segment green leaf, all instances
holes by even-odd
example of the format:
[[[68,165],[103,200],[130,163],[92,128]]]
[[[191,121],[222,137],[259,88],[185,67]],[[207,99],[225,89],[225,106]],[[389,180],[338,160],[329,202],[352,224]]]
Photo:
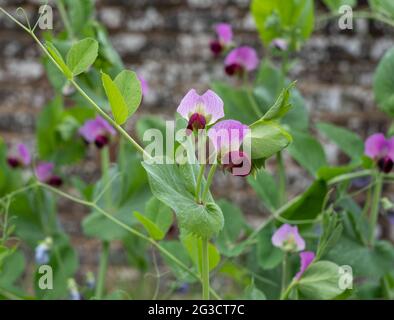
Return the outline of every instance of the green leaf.
[[[352,159],[357,162],[361,161],[361,158],[364,153],[364,143],[362,139],[356,134],[344,128],[336,126],[331,124],[325,123],[318,123],[317,126],[320,132],[321,132],[331,140],[337,144],[340,149]]]
[[[112,112],[115,120],[117,124],[122,125],[127,121],[129,110],[124,98],[120,90],[114,81],[108,75],[103,72],[102,75],[102,81],[105,91],[110,103]]]
[[[127,166],[120,166],[113,165],[109,172],[109,176],[114,177],[111,186],[104,191],[104,189],[107,184],[102,180],[95,184],[93,199],[97,201],[98,206],[108,212],[113,212],[113,216],[128,226],[134,226],[139,222],[132,214],[134,211],[143,212],[146,202],[150,199],[152,195],[149,190],[145,173],[139,162],[139,158],[135,157],[135,150],[134,157],[128,154],[128,161]],[[93,212],[84,219],[82,225],[84,234],[104,240],[112,241],[113,240],[121,240],[129,236],[129,232],[109,219],[100,212],[93,209]],[[108,209],[107,202],[107,198],[109,194],[111,197],[111,205]]]
[[[324,3],[333,13],[337,14],[340,7],[345,5],[353,7],[357,4],[357,0],[323,0]]]
[[[128,118],[136,111],[140,104],[142,99],[142,91],[140,82],[135,72],[127,70],[124,70],[116,77],[114,81],[120,92],[127,106],[128,110]]]
[[[219,82],[214,82],[211,86],[214,91],[221,97],[224,103],[224,110],[227,118],[235,119],[243,123],[251,123],[256,120],[256,115],[246,90],[242,88],[236,88],[225,83]]]
[[[267,59],[261,63],[255,83],[255,87],[253,92],[260,107],[261,105],[264,112],[266,112],[269,107],[273,105],[280,94],[283,86],[290,83],[289,79],[285,79],[280,69],[275,66]],[[281,120],[281,124],[287,124],[291,129],[304,130],[308,128],[308,112],[305,105],[305,102],[300,92],[294,87],[289,98],[289,103],[292,107],[284,116]],[[243,122],[246,123],[250,123],[251,121]],[[226,100],[225,103],[229,104]]]
[[[380,62],[375,72],[374,77],[373,88],[376,102],[381,110],[387,113],[391,116],[394,116],[394,48],[389,49]]]
[[[253,188],[262,201],[265,206],[271,211],[273,211],[279,207],[279,196],[278,189],[276,181],[273,176],[264,170],[260,170],[255,177],[249,176],[247,179],[248,182]]]
[[[292,107],[292,106],[289,100],[291,95],[290,94],[295,85],[295,82],[292,82],[287,88],[283,89],[278,98],[274,104],[264,115],[262,119],[266,121],[275,120],[277,120],[283,117]]]
[[[247,229],[248,227],[244,218],[241,210],[236,206],[230,202],[223,200],[219,200],[218,204],[223,212],[225,223],[223,228],[219,234],[216,240],[216,244],[221,254],[230,257],[238,256],[245,248],[245,243],[239,241],[241,237]]]
[[[322,167],[327,165],[326,157],[323,149],[320,143],[313,137],[309,134],[304,132],[292,131],[293,143],[289,146],[288,151],[293,158],[303,167],[309,171],[313,176],[317,176],[317,171]]]
[[[266,121],[261,119],[254,123],[250,127],[250,133],[245,137],[244,144],[246,146],[246,150],[251,150],[251,155],[252,159],[268,158],[287,147],[292,141],[291,135],[278,124],[274,121]]]
[[[174,256],[180,261],[182,261],[185,265],[190,266],[191,270],[193,267],[191,259],[184,245],[181,244],[180,241],[162,241],[160,245]],[[197,280],[179,266],[171,259],[166,255],[161,252],[160,253],[163,259],[166,264],[172,271],[179,281],[184,282],[194,282]]]
[[[339,284],[340,274],[338,265],[332,262],[328,261],[318,261],[310,265],[304,273],[298,282],[296,288],[300,296],[305,299],[321,300],[325,300],[332,299],[341,294],[345,290],[339,289]]]
[[[280,216],[284,218],[290,220],[312,220],[316,218],[322,211],[324,202],[328,189],[326,182],[322,180],[316,180],[308,189],[307,191],[302,194],[302,196],[289,206]],[[303,224],[298,227],[301,228],[306,227],[310,224]]]
[[[155,240],[159,240],[163,239],[165,235],[155,223],[151,221],[151,220],[140,213],[136,211],[133,214],[144,227],[151,237]]]
[[[72,46],[67,55],[67,65],[74,77],[86,71],[95,61],[98,55],[98,43],[95,39],[91,38],[86,38],[79,41]]]
[[[94,5],[92,0],[65,0],[67,7],[71,26],[75,34],[83,33],[82,32],[84,28],[90,21],[94,11]]]
[[[148,174],[150,186],[153,193],[158,199],[170,207],[175,211],[178,221],[179,227],[187,232],[203,238],[209,238],[214,235],[219,233],[223,227],[224,221],[223,215],[219,206],[213,202],[212,196],[209,195],[207,203],[203,205],[195,203],[193,191],[195,187],[196,176],[198,175],[198,167],[190,165],[154,164],[143,162],[142,164]]]
[[[330,210],[323,214],[323,220],[322,224],[323,228],[323,232],[319,240],[318,248],[316,254],[316,260],[320,259],[325,254],[330,251],[331,247],[332,249],[341,236],[343,229],[342,223],[338,215],[334,211]]]
[[[354,277],[377,277],[382,276],[391,271],[394,263],[394,247],[387,241],[377,241],[374,248],[369,248],[362,243],[356,240],[344,235],[330,251],[325,255],[325,259],[328,259],[340,265],[348,265],[352,268]]]
[[[193,262],[198,269],[201,274],[202,268],[201,262],[202,252],[202,239],[194,236],[192,234],[189,234],[181,236],[181,241],[187,251]],[[209,268],[210,271],[214,269],[218,265],[220,261],[220,255],[218,249],[211,243],[208,244]]]
[[[368,0],[368,1],[370,5],[371,9],[377,13],[387,16],[391,18],[394,18],[394,3],[390,0]]]
[[[145,216],[138,212],[134,212],[134,214],[148,232],[153,239],[157,240],[162,240],[171,226],[173,221],[173,215],[171,209],[158,200],[154,196],[147,202]]]
[[[249,300],[266,300],[267,298],[265,294],[260,290],[256,288],[256,287],[253,282],[252,284],[245,288],[244,299]]]
[[[46,42],[46,47],[51,56],[56,62],[59,66],[67,78],[70,79],[73,77],[72,72],[66,64],[63,59],[62,56],[57,49],[50,41]]]
[[[307,40],[312,32],[314,25],[314,0],[278,0],[274,1],[258,0],[253,0],[251,6],[251,10],[259,32],[260,37],[266,46],[268,46],[274,38],[286,38],[295,34],[297,35],[298,40]]]

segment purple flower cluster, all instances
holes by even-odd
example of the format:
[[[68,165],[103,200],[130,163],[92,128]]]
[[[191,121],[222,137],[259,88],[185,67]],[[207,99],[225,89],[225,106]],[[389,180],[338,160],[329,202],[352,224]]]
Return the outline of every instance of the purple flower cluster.
[[[252,47],[248,46],[238,46],[240,47],[233,48],[227,55],[224,62],[225,68],[225,72],[230,76],[236,75],[241,76],[246,72],[250,72],[254,70],[258,67],[259,61],[256,51]],[[224,23],[218,23],[215,27],[216,39],[210,42],[210,48],[215,57],[217,57],[223,53],[231,48],[233,44],[233,33],[231,25]],[[278,42],[278,45],[283,47],[285,45],[281,42]]]
[[[215,149],[219,161],[222,165],[224,169],[237,176],[247,176],[251,170],[251,161],[249,156],[241,150],[242,143],[244,138],[249,131],[249,127],[235,120],[225,120],[216,122],[224,117],[224,104],[221,98],[214,92],[208,89],[203,95],[199,95],[193,88],[185,95],[176,111],[188,121],[187,129],[191,131],[202,130],[208,129],[208,136]]]
[[[7,161],[10,167],[15,168],[22,167],[26,167],[30,165],[31,161],[31,155],[26,145],[21,143],[17,145],[16,149],[11,151],[7,158]]]
[[[116,131],[106,120],[99,116],[98,115],[95,119],[91,119],[86,121],[83,126],[79,129],[79,133],[86,143],[95,143],[96,147],[100,149],[109,144],[111,137],[116,135]]]

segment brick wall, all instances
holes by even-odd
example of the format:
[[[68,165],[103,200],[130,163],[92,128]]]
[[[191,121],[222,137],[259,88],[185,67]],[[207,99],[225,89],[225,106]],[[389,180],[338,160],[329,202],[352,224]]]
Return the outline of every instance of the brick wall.
[[[249,0],[97,0],[98,17],[108,28],[113,42],[128,67],[138,71],[148,80],[151,90],[138,114],[154,113],[172,116],[180,99],[189,88],[206,89],[210,81],[225,78],[221,63],[213,60],[208,48],[209,41],[212,36],[212,25],[219,21],[228,21],[234,26],[236,41],[255,46],[263,57],[263,52],[251,17],[248,11]],[[292,72],[292,77],[298,80],[298,85],[304,95],[313,121],[331,121],[357,131],[364,136],[388,125],[388,119],[375,106],[371,89],[373,73],[379,60],[386,50],[394,45],[394,29],[387,28],[378,23],[363,20],[356,23],[354,31],[339,31],[335,22],[320,28],[299,54],[299,62]],[[0,134],[8,142],[20,139],[33,141],[35,115],[53,95],[40,63],[39,51],[30,38],[0,14]],[[245,212],[260,216],[262,209],[249,187],[245,189],[243,181],[221,177],[216,182],[218,196],[223,196],[221,185],[230,185],[236,191],[230,196],[243,206]],[[81,235],[79,222],[85,213],[82,209],[68,206],[63,218],[65,227],[83,252],[88,242]],[[309,178],[293,164],[289,162],[289,181],[299,187],[291,189],[292,195],[308,184]],[[31,16],[36,14],[38,1],[0,0],[1,5],[12,11],[18,6],[23,6]],[[330,160],[335,162],[338,158],[337,150],[330,143],[324,143]],[[59,19],[55,19],[57,27],[61,26]],[[90,262],[95,263],[95,255]],[[84,171],[86,166],[79,169]]]

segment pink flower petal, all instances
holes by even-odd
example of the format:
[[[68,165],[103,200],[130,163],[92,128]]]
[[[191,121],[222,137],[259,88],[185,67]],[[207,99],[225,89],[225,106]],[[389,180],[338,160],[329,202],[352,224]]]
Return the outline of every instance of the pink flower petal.
[[[286,242],[290,241],[294,241],[295,248],[293,248],[297,251],[301,251],[305,249],[305,242],[303,238],[299,234],[297,226],[292,226],[288,224],[283,224],[273,235],[271,240],[274,246],[279,247],[283,249],[286,245]]]
[[[225,151],[227,152],[231,151],[235,151],[239,149],[242,143],[244,138],[250,130],[248,126],[241,123],[241,122],[234,120],[224,120],[219,122],[209,129],[208,135],[213,145],[218,153]]]
[[[389,144],[384,135],[384,134],[380,133],[376,133],[367,138],[365,142],[365,154],[370,157],[370,158],[375,159],[379,157],[385,157],[387,154],[389,150]]]
[[[303,274],[315,258],[315,253],[310,251],[304,251],[299,254],[301,263],[300,264],[300,271],[296,274],[295,278],[298,280],[300,279]]]
[[[231,42],[233,38],[233,34],[231,25],[227,23],[219,23],[215,25],[215,30],[219,40],[222,44],[227,45]]]
[[[43,182],[47,182],[52,176],[52,175],[54,168],[54,164],[49,162],[43,162],[38,164],[35,170],[36,175],[39,181]]]
[[[95,141],[98,136],[103,135],[101,136],[115,135],[116,133],[115,129],[109,124],[106,120],[99,116],[98,115],[95,119],[91,119],[86,121],[84,125],[79,129],[79,133],[87,142],[91,143]]]
[[[203,102],[201,98],[197,93],[195,89],[191,89],[183,98],[180,103],[180,104],[177,109],[177,112],[184,118],[188,120],[190,115],[192,115],[196,109],[196,108],[198,104]]]
[[[29,151],[26,145],[22,143],[17,146],[18,154],[19,157],[21,162],[22,162],[24,166],[28,166],[31,162],[31,156]]]
[[[259,63],[259,60],[256,51],[252,48],[248,46],[243,46],[234,49],[228,54],[225,60],[225,64],[226,66],[235,65],[240,65],[247,71],[252,71],[256,69]]]
[[[202,96],[207,114],[212,116],[208,124],[212,124],[216,122],[218,120],[224,117],[224,104],[222,100],[216,93],[211,90],[207,90]]]
[[[208,125],[213,123],[224,116],[224,112],[223,108],[224,104],[222,100],[216,93],[211,90],[208,90],[201,96],[197,93],[195,89],[191,89],[184,97],[181,101],[180,105],[178,106],[177,111],[181,116],[188,120],[195,113],[199,113],[209,119]]]
[[[144,77],[142,77],[139,73],[137,76],[140,82],[143,96],[147,95],[149,90],[149,87],[148,83]]]

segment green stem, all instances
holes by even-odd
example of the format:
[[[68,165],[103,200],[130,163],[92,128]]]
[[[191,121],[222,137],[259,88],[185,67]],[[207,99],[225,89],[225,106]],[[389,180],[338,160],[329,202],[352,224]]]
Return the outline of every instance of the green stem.
[[[282,294],[281,293],[280,300],[286,300],[292,289],[297,282],[294,279]]]
[[[97,299],[102,299],[104,293],[105,287],[105,282],[108,264],[109,251],[110,247],[110,242],[108,241],[102,241],[102,248],[99,267],[98,279],[96,288],[95,295]]]
[[[69,20],[68,17],[67,13],[62,0],[57,0],[56,2],[61,18],[66,29],[70,39],[73,40],[75,39],[75,36]]]
[[[203,192],[202,199],[202,203],[205,203],[208,195],[211,184],[218,165],[217,164],[213,164],[210,169],[209,173],[208,174],[207,181]]]
[[[102,182],[103,180],[102,187],[104,188],[108,187],[107,186],[110,181],[109,172],[110,162],[110,158],[109,147],[103,147],[100,153],[101,155],[101,164]],[[108,210],[110,209],[112,200],[111,193],[111,189],[110,187],[106,189],[104,197],[105,201],[105,205]]]
[[[209,300],[210,283],[209,276],[209,257],[208,248],[209,242],[207,238],[203,238],[205,239],[202,239],[202,273],[201,277],[202,283],[202,299],[205,300]]]
[[[195,199],[196,203],[200,203],[200,195],[201,191],[202,179],[204,175],[205,168],[205,164],[201,163],[200,166],[199,172],[196,185],[195,195]]]
[[[370,236],[369,241],[370,245],[374,245],[375,235],[375,231],[378,220],[379,212],[379,205],[382,192],[382,175],[378,172],[377,171],[375,178],[375,183],[371,206],[370,225]]]
[[[328,185],[332,185],[343,182],[359,178],[369,176],[371,176],[373,172],[370,170],[361,170],[363,171],[359,171],[351,173],[340,175],[328,181]]]
[[[263,114],[259,107],[253,94],[252,88],[251,87],[248,81],[248,73],[246,72],[244,72],[244,84],[247,94],[248,99],[252,107],[254,112],[258,118],[260,118],[264,115]]]
[[[105,287],[105,282],[108,265],[110,242],[103,240],[102,243],[102,248],[99,266],[98,278],[96,290],[95,294],[97,299],[102,299],[104,293]],[[109,147],[108,146],[101,149],[101,161],[102,180],[103,182],[101,187],[106,188],[110,180],[109,173],[110,162],[110,158]],[[106,210],[110,210],[112,204],[111,189],[110,187],[106,189],[104,197]]]
[[[279,181],[279,204],[282,205],[287,202],[286,191],[286,174],[285,169],[282,152],[278,152],[276,155],[278,167]]]
[[[37,182],[37,185],[74,202],[89,207],[103,215],[110,220],[116,224],[129,232],[134,235],[150,243],[159,251],[170,259],[184,271],[195,279],[200,280],[200,276],[192,271],[191,269],[158,243],[154,239],[147,236],[133,228],[129,226],[101,208],[95,203],[75,197],[55,188],[41,182]],[[210,292],[216,299],[220,299],[220,296],[210,287]]]
[[[284,294],[286,288],[287,282],[287,265],[288,255],[285,251],[284,256],[282,262],[282,271],[281,288],[281,293]]]

